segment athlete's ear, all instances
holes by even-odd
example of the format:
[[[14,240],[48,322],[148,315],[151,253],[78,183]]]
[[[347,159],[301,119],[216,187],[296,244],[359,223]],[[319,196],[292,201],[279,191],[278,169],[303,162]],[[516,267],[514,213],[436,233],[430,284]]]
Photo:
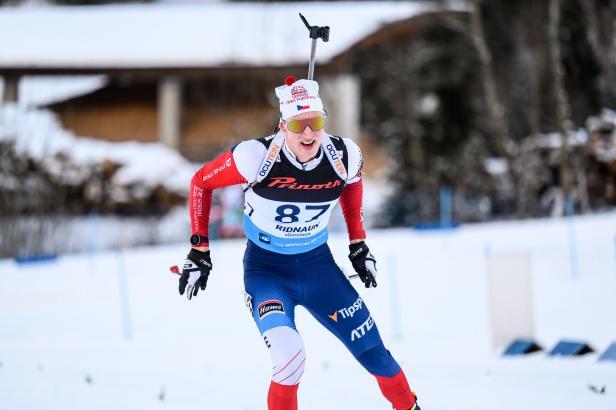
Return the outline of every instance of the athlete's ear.
[[[279,124],[279,129],[286,133],[287,132],[289,131],[287,130],[285,122],[281,120]]]

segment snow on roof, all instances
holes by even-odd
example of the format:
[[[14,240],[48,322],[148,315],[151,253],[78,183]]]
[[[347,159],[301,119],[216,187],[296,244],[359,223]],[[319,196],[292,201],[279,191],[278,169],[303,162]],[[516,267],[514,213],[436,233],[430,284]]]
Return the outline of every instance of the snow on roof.
[[[323,63],[346,50],[358,41],[388,23],[443,8],[433,3],[384,1],[386,2],[234,3],[130,5],[27,7],[0,7],[0,68],[37,68],[162,67],[269,66],[291,65],[307,63],[310,53],[311,41],[308,37],[308,31],[299,18],[298,12],[302,13],[311,25],[331,26],[330,41],[325,43],[318,39],[317,61]],[[447,5],[447,10],[465,10],[464,2],[454,2]]]

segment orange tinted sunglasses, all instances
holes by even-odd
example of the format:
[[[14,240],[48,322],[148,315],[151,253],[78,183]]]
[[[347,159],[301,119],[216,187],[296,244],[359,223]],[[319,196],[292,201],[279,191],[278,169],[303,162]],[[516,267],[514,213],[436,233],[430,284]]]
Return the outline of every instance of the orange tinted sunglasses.
[[[301,119],[287,120],[286,125],[288,130],[294,133],[302,133],[308,125],[312,131],[318,131],[324,128],[326,123],[326,116],[319,116],[314,118],[306,119]]]

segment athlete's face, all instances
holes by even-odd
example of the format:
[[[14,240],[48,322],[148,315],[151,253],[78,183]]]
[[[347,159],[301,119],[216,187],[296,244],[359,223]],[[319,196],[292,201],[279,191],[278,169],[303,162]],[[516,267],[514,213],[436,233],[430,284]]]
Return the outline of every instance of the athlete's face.
[[[300,162],[305,162],[310,160],[317,155],[321,142],[325,133],[324,120],[319,120],[324,117],[322,112],[308,112],[299,114],[281,122],[280,127],[282,131],[286,133],[286,142],[288,146]],[[310,122],[305,120],[312,120],[314,128],[322,127],[317,130],[311,129]]]

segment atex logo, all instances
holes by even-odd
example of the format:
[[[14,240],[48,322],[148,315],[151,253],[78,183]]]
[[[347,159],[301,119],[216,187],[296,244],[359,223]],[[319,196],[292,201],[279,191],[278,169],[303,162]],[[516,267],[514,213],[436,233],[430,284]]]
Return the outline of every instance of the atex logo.
[[[367,320],[364,322],[358,327],[352,331],[351,336],[351,341],[354,341],[361,338],[362,337],[368,332],[371,330],[375,323],[372,317],[370,315]]]
[[[339,321],[338,320],[338,313],[340,313],[342,319],[353,318],[354,314],[363,308],[363,300],[359,297],[351,306],[342,308],[331,315],[327,315],[335,322]]]
[[[285,313],[282,301],[276,300],[268,300],[263,302],[258,305],[258,312],[260,320],[271,314],[277,313],[279,314],[283,314]]]

